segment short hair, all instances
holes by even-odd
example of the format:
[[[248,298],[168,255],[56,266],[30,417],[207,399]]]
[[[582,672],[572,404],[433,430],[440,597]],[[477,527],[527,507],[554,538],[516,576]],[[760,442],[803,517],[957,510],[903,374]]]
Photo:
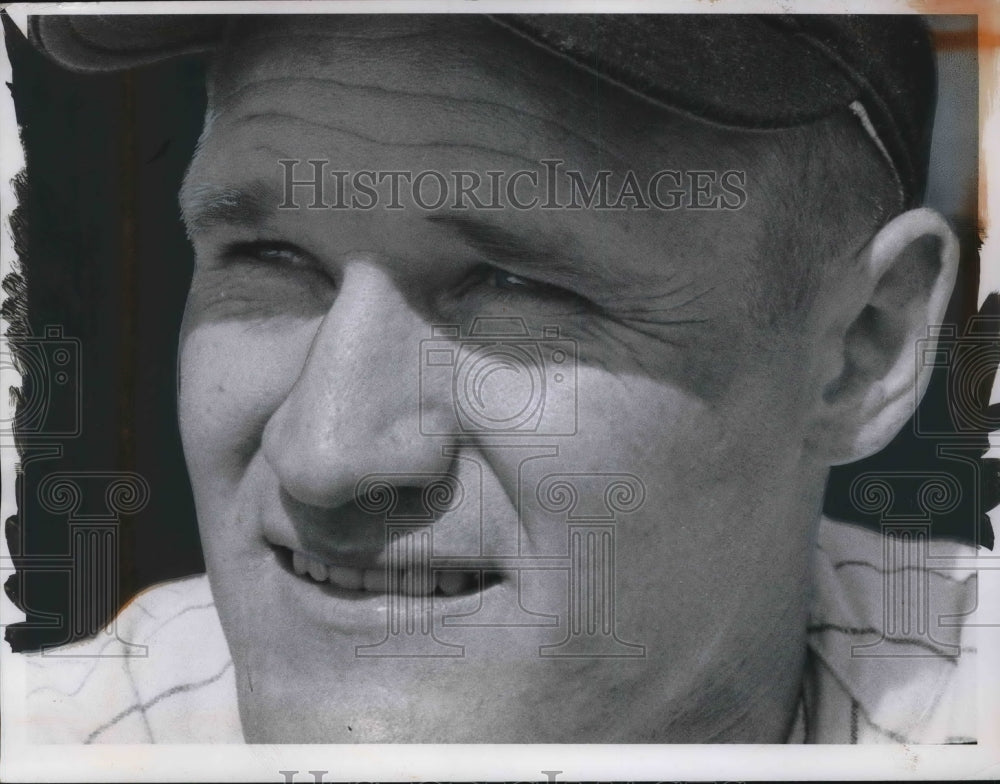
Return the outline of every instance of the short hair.
[[[759,270],[750,293],[751,314],[759,324],[776,329],[796,328],[815,302],[825,280],[839,271],[889,221],[904,210],[898,184],[881,151],[852,112],[847,109],[837,115],[794,129],[763,133],[749,154],[753,189],[747,188],[751,198],[758,192],[774,206],[767,212],[774,216],[764,228],[753,258]]]

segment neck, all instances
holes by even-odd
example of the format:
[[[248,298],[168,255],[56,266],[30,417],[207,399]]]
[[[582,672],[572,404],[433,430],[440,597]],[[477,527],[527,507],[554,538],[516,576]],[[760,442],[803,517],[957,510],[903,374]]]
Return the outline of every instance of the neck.
[[[751,591],[745,606],[738,606],[732,621],[746,631],[735,639],[720,629],[725,648],[711,657],[729,663],[725,670],[715,670],[711,679],[702,683],[700,707],[695,723],[688,715],[681,723],[693,742],[784,743],[790,733],[799,704],[807,654],[807,630],[812,594],[812,577],[817,530],[821,515],[822,492],[803,500],[785,519],[799,521],[796,525],[783,527],[786,533],[783,541],[775,541],[746,554],[747,558],[765,558],[773,565],[770,603],[750,602]]]

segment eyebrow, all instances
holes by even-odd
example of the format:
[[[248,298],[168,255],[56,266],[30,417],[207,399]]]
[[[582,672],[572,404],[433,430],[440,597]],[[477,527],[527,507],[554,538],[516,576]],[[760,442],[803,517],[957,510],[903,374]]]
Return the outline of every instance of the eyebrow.
[[[180,199],[181,214],[189,237],[217,226],[257,227],[271,215],[280,203],[279,193],[272,184],[264,180],[253,180],[240,186],[186,185],[182,188]],[[424,217],[431,224],[449,229],[468,245],[495,262],[516,265],[529,265],[544,262],[551,268],[579,272],[582,265],[581,260],[553,248],[531,242],[516,233],[504,228],[486,223],[471,216],[435,213]]]
[[[239,186],[193,185],[183,187],[179,199],[182,218],[189,236],[220,225],[247,227],[256,227],[275,211],[280,202],[279,195],[271,184],[263,180],[254,180]]]

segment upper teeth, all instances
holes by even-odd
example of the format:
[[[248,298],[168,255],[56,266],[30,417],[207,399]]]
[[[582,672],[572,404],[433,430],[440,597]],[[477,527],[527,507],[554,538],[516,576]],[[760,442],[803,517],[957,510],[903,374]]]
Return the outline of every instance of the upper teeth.
[[[365,569],[326,564],[306,554],[293,551],[292,560],[294,571],[300,575],[307,575],[319,582],[327,582],[345,589],[384,593],[389,589],[387,568]],[[420,573],[430,575],[429,570],[411,570],[397,573],[395,590],[401,593],[414,594],[431,594],[437,589],[446,595],[456,594],[471,584],[472,578],[468,572],[444,571],[435,571],[432,577],[420,578]]]

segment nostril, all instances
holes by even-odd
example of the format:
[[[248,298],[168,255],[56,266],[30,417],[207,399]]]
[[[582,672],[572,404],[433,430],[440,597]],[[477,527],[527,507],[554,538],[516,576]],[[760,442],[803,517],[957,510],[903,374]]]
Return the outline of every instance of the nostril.
[[[354,503],[361,510],[371,516],[387,519],[423,520],[431,522],[459,507],[465,499],[466,493],[463,484],[452,471],[455,466],[447,466],[444,471],[420,473],[412,472],[403,473],[387,472],[367,474],[359,479],[354,489]]]
[[[356,489],[355,502],[360,509],[370,515],[379,519],[433,522],[452,507],[453,492],[447,489],[443,481],[435,485],[420,487],[409,485],[397,485],[383,479],[376,481],[361,481]]]

